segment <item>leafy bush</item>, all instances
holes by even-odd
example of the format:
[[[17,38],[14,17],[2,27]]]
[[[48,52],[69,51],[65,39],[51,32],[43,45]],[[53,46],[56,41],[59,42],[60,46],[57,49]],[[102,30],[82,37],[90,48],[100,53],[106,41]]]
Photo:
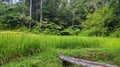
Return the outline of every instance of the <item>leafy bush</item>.
[[[0,20],[2,27],[2,29],[18,29],[22,27],[30,28],[29,27],[29,23],[31,23],[31,27],[35,27],[33,26],[37,24],[33,22],[35,21],[32,20],[28,17],[23,14],[22,15],[18,13],[11,13],[9,14],[0,16]]]
[[[18,29],[22,27],[24,27],[28,28],[29,27],[29,23],[31,23],[31,28],[32,28],[37,24],[31,19],[29,19],[31,18],[25,15],[26,14],[20,13],[22,12],[18,10],[24,9],[22,7],[20,8],[17,6],[13,6],[15,7],[3,5],[0,4],[1,8],[0,6],[0,28],[3,29],[7,29],[11,30],[14,29]]]
[[[87,31],[89,36],[93,35],[92,36],[94,35],[95,36],[109,36],[110,34],[114,29],[117,23],[117,20],[116,22],[113,16],[115,16],[113,12],[114,12],[113,8],[109,8],[108,4],[107,6],[101,8],[96,11],[96,12],[92,14],[88,14],[87,16],[87,20],[86,21],[82,23],[83,30],[86,30]]]
[[[59,35],[73,35],[68,31],[63,31],[59,33],[61,34]]]
[[[111,35],[109,36],[116,37],[120,37],[120,28],[118,28],[115,32],[111,33]]]

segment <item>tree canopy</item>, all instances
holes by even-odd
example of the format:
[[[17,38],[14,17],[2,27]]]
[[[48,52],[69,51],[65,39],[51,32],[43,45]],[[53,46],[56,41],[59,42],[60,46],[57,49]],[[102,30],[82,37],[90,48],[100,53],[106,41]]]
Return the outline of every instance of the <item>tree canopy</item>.
[[[120,37],[120,8],[119,10],[120,5],[120,1],[118,0],[23,0],[21,4],[13,5],[8,5],[0,4],[0,28],[3,29],[11,29],[11,30],[23,28],[23,27],[27,29],[28,27],[29,29],[29,25],[31,22],[31,30],[36,33],[44,32],[52,34],[63,34],[68,35],[66,34],[76,35],[81,34],[79,35],[92,36],[109,36]],[[30,18],[30,14],[31,12],[31,17],[33,18]],[[6,0],[2,0],[1,2],[5,1]],[[31,5],[32,7],[30,7]],[[29,9],[31,8],[31,10]]]

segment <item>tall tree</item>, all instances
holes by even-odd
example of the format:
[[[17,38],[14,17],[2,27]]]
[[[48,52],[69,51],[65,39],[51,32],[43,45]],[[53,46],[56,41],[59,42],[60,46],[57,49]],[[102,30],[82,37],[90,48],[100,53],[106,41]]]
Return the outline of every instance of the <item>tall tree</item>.
[[[30,19],[32,19],[32,0],[30,0]],[[31,22],[29,22],[29,29],[31,29]]]
[[[42,22],[42,13],[43,9],[42,11],[43,4],[43,1],[41,0],[40,3],[40,22]]]

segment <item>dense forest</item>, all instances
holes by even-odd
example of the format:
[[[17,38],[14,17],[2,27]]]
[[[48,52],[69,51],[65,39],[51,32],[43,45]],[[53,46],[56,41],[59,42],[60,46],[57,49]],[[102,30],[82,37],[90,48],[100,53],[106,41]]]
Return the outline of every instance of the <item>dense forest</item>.
[[[119,6],[120,2],[119,0],[49,0],[51,1],[45,0],[24,0],[26,1],[22,1],[22,3],[15,5],[8,5],[0,4],[0,29],[3,30],[7,30],[26,31],[30,31],[30,32],[39,34],[40,33],[62,35],[75,35],[94,36],[105,36],[120,37],[120,8],[119,10],[120,4]],[[1,2],[2,4],[2,1]]]

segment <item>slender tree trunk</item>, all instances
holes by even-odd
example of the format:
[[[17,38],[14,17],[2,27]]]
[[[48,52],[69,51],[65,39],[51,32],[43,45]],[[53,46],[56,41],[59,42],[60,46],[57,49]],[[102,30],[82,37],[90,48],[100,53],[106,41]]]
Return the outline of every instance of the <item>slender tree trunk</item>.
[[[75,10],[74,8],[72,13],[73,15],[72,22],[72,26],[74,26],[75,14]]]
[[[30,0],[30,19],[32,19],[32,0]],[[31,29],[31,22],[29,22],[29,29]]]
[[[32,17],[32,0],[30,0],[30,20]]]
[[[41,0],[40,5],[41,12],[40,13],[40,22],[42,22],[42,17],[43,19],[42,14],[42,5],[43,7],[42,3],[43,4],[42,0]]]

